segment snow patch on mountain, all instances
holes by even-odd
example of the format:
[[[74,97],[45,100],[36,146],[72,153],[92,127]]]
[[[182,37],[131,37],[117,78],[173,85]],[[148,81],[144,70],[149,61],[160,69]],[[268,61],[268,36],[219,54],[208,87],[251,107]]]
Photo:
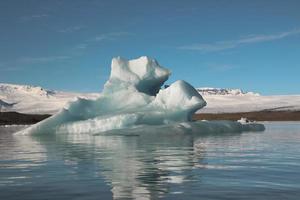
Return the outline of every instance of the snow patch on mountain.
[[[204,87],[200,87],[202,88],[197,88],[197,90],[200,94],[204,96],[209,95],[222,95],[239,96],[260,96],[260,94],[258,93],[250,92],[246,92],[240,89],[236,89],[220,88]]]
[[[200,113],[231,113],[242,112],[263,111],[300,111],[300,95],[278,95],[266,96],[260,95],[262,96],[252,95],[203,95],[203,97],[207,103],[207,106],[197,112]]]
[[[0,111],[5,110],[8,108],[14,107],[13,106],[17,103],[8,103],[0,99]]]

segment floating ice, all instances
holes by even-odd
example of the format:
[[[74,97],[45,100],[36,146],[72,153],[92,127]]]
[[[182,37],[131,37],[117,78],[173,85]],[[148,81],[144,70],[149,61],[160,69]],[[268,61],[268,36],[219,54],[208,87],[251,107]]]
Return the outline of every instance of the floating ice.
[[[184,81],[177,81],[164,89],[160,88],[168,78],[170,74],[169,70],[162,67],[154,60],[144,56],[134,60],[127,60],[117,57],[112,60],[110,79],[105,83],[103,92],[97,100],[79,99],[51,117],[28,128],[20,132],[22,134],[30,134],[52,132],[85,133],[90,133],[95,134],[100,132],[104,132],[121,129],[142,131],[146,129],[153,129],[153,126],[162,128],[165,127],[182,128],[187,131],[190,130],[196,130],[195,127],[200,127],[211,131],[215,130],[231,132],[238,132],[244,130],[251,130],[251,126],[244,126],[237,122],[191,122],[192,115],[198,110],[205,106],[206,104],[201,95],[191,85]]]

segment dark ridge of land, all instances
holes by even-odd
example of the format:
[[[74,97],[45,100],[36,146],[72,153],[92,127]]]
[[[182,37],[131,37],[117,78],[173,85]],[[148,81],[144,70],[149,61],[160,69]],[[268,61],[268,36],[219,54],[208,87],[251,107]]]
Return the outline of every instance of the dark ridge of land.
[[[214,113],[216,114],[208,113],[203,113],[195,114],[193,117],[194,120],[238,120],[242,118],[246,118],[251,121],[300,121],[300,111],[258,111],[254,112],[250,112],[230,113]]]
[[[238,120],[242,118],[246,118],[251,121],[300,121],[300,111],[258,111],[256,112],[252,112],[230,113],[203,113],[195,114],[193,117],[194,120]],[[14,125],[12,124],[18,125],[33,124],[45,119],[51,116],[46,114],[42,115],[36,114],[26,114],[15,112],[0,112],[0,125]]]
[[[32,114],[24,114],[16,112],[0,112],[0,125],[22,125],[33,124],[38,122],[49,117],[50,115],[44,114],[46,115]]]

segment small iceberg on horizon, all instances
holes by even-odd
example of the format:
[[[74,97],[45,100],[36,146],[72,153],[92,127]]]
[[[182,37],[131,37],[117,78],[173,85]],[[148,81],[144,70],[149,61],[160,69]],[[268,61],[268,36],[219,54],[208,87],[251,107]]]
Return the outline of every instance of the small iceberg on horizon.
[[[171,73],[169,70],[159,65],[157,61],[144,56],[137,59],[127,60],[120,57],[113,58],[111,66],[111,73],[108,81],[105,83],[103,91],[98,99],[94,100],[78,98],[75,102],[71,102],[68,106],[49,118],[16,133],[19,134],[67,133],[82,133],[97,134],[105,132],[113,132],[121,130],[125,132],[147,132],[147,129],[156,131],[159,129],[165,130],[166,127],[173,131],[179,130],[197,132],[231,132],[254,131],[260,131],[264,130],[264,126],[260,124],[242,124],[238,122],[228,121],[202,121],[192,122],[192,116],[196,111],[206,106],[206,102],[193,86],[186,82],[181,80],[175,82],[165,89],[161,89],[164,83],[169,77]]]

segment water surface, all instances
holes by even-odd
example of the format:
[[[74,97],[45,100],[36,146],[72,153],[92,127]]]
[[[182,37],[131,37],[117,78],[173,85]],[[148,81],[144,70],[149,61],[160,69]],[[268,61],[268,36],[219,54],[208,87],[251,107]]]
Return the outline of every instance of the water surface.
[[[251,132],[239,134],[208,134],[204,135],[190,134],[146,134],[126,136],[119,135],[109,136],[79,134],[32,136],[15,136],[11,133],[23,127],[0,127],[0,199],[31,199],[128,199],[259,199],[299,199],[300,193],[300,123],[292,122],[277,122],[275,123],[265,123],[266,131],[262,132]]]

